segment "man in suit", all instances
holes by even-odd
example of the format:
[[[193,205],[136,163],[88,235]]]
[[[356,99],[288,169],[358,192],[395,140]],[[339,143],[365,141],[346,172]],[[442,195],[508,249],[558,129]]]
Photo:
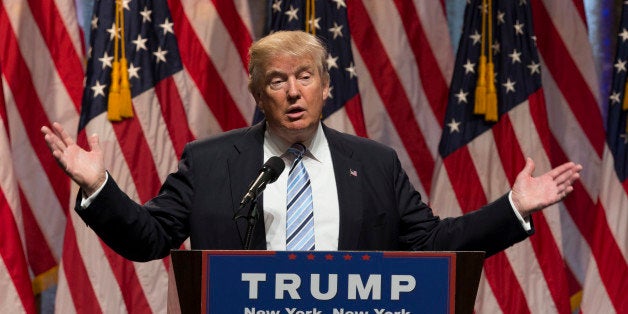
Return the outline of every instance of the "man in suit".
[[[314,36],[301,32],[275,32],[255,43],[250,50],[250,90],[258,106],[265,114],[266,120],[251,127],[230,131],[214,137],[193,142],[186,146],[177,171],[167,178],[158,196],[143,205],[137,204],[124,194],[104,169],[103,155],[96,135],[89,137],[90,152],[79,148],[58,123],[51,128],[42,127],[45,139],[58,163],[81,188],[77,200],[76,210],[83,219],[110,247],[130,260],[145,261],[166,256],[189,236],[193,249],[242,249],[246,222],[232,220],[239,210],[240,200],[265,160],[272,156],[280,156],[288,167],[301,163],[307,178],[307,196],[311,203],[308,219],[313,227],[310,249],[323,250],[482,250],[491,255],[533,234],[530,214],[559,201],[573,190],[572,183],[579,178],[580,165],[566,163],[536,178],[531,176],[535,166],[530,158],[516,180],[511,191],[494,202],[461,217],[442,219],[435,216],[409,181],[394,150],[373,141],[337,132],[321,123],[322,106],[329,95],[329,76],[325,66],[326,50]],[[290,178],[289,171],[284,171],[275,183],[269,184],[260,202],[260,220],[253,235],[251,249],[284,250],[288,247],[286,208],[292,203],[287,187]],[[289,151],[291,146],[307,148],[303,157],[294,157]]]

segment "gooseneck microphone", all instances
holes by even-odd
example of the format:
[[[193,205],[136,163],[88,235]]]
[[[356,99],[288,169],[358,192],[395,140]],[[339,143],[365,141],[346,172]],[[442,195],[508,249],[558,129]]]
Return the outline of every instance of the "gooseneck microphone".
[[[244,207],[247,204],[251,201],[257,198],[258,195],[262,193],[265,188],[267,184],[276,181],[279,176],[283,171],[285,167],[284,161],[280,157],[274,156],[269,158],[260,170],[257,177],[250,185],[247,192],[243,197],[240,203],[240,208]]]

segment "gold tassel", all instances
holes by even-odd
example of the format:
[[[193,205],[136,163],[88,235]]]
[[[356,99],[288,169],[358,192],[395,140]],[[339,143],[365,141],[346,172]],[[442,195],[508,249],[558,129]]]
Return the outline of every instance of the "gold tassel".
[[[111,76],[112,78],[109,91],[107,116],[110,121],[121,121],[120,108],[120,65],[119,61],[114,61],[112,65],[112,72]]]
[[[486,96],[487,92],[486,81],[486,56],[482,55],[480,58],[478,69],[478,78],[476,86],[475,95],[474,114],[486,114]]]
[[[120,61],[120,71],[121,75],[120,92],[120,116],[123,118],[129,118],[133,117],[133,109],[129,78],[128,69],[127,59],[123,57]]]
[[[486,101],[485,99],[486,104],[485,121],[495,122],[498,121],[498,113],[497,100],[496,89],[494,79],[494,64],[490,61],[487,66],[487,76],[486,78],[488,82],[487,94]]]

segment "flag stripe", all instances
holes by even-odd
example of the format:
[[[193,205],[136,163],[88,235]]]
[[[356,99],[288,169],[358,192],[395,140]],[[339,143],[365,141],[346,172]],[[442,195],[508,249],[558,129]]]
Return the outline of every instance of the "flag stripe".
[[[541,213],[534,216],[535,222],[536,236],[530,239],[535,248],[536,256],[540,259],[540,263],[543,268],[546,279],[550,288],[554,287],[552,293],[559,309],[564,309],[564,302],[569,302],[570,297],[582,289],[581,285],[576,281],[573,269],[567,267],[564,252],[561,252],[562,236],[556,234],[563,232],[573,239],[581,238],[575,229],[569,227],[566,223],[561,226],[561,218],[556,216],[559,212],[559,208],[549,208]],[[535,158],[548,166],[544,169],[537,168],[537,173],[551,168],[550,157],[544,147],[548,147],[551,142],[549,124],[546,113],[543,90],[539,90],[528,97],[529,109],[529,115],[519,115],[527,118],[522,122],[516,122],[515,130],[520,133],[529,131],[529,125],[534,124],[538,135],[538,140],[520,141],[520,147],[525,148],[521,151],[536,152],[541,152],[542,158]]]
[[[133,264],[116,253],[103,242],[101,240],[101,244],[107,258],[120,287],[124,287],[121,291],[127,309],[141,313],[149,313],[151,310],[139,280]]]
[[[177,157],[181,156],[184,147],[186,143],[194,139],[193,135],[186,117],[185,110],[179,91],[175,85],[174,79],[170,77],[158,82],[155,86],[155,94],[159,100],[162,117],[165,119],[169,134]]]
[[[566,313],[570,312],[569,297],[563,259],[551,233],[547,222],[542,214],[539,214],[534,217],[536,236],[530,238],[530,242],[538,260],[540,267],[543,272],[547,284],[559,313]],[[526,163],[521,146],[517,145],[508,146],[504,145],[497,145],[501,162],[510,185],[514,184],[517,175]],[[516,143],[522,141],[531,141],[527,138],[518,138],[514,131],[510,121],[509,115],[504,115],[501,120],[493,129],[493,134],[497,143]],[[528,114],[518,114],[518,116],[526,115]],[[530,106],[535,105],[529,102]],[[544,108],[543,103],[539,104]],[[540,128],[535,126],[537,130]]]
[[[17,185],[12,174],[11,168],[6,168],[0,171],[0,230],[2,230],[2,239],[0,242],[0,263],[4,274],[7,274],[10,280],[0,280],[0,287],[2,291],[0,298],[0,310],[7,312],[12,312],[16,310],[24,311],[27,313],[35,313],[35,305],[22,242],[18,229],[16,219],[20,219],[19,203],[11,205],[4,191],[12,191],[17,192]],[[0,129],[0,156],[5,163],[11,161],[9,145],[8,133],[5,133],[5,119],[0,116],[0,123],[2,126]],[[0,112],[4,111],[4,98],[0,98]],[[0,96],[2,96],[2,86],[0,83]],[[14,303],[17,308],[12,308]],[[14,185],[12,187],[6,184]]]
[[[616,263],[623,259],[616,242],[609,230],[603,209],[595,205],[594,201],[588,198],[583,185],[579,182],[574,182],[574,194],[564,200],[566,206],[572,218],[589,245],[592,253],[598,265],[601,278],[615,307],[619,310],[621,304],[627,300],[623,296],[622,283],[626,280],[616,274],[628,274],[628,266],[624,263]],[[559,145],[554,138],[552,142],[552,151],[554,156],[559,164],[567,161],[567,157],[558,149]],[[580,210],[580,208],[588,208],[588,210]]]
[[[232,41],[237,48],[245,71],[247,71],[246,66],[248,63],[248,49],[253,41],[249,30],[243,21],[235,6],[233,1],[212,0],[212,2],[225,26],[230,35]]]
[[[572,111],[593,147],[600,158],[602,157],[604,142],[604,128],[601,115],[598,109],[595,105],[597,101],[590,89],[586,88],[581,88],[588,86],[575,63],[556,29],[555,25],[549,16],[544,5],[537,0],[533,0],[532,6],[536,28],[544,30],[536,34],[538,38],[537,43],[540,52],[543,57],[545,64],[551,73],[571,73],[565,76],[560,76],[561,81],[557,81],[558,87],[569,104],[583,104],[583,106],[571,106]]]
[[[157,174],[158,172],[152,159],[145,160],[146,157],[152,156],[152,152],[142,131],[139,121],[136,119],[132,119],[121,122],[112,124],[115,134],[123,155],[130,171],[130,173],[137,191],[138,201],[145,202],[152,198],[159,188],[161,184]]]
[[[19,188],[19,195],[22,212],[22,216],[24,227],[24,234],[26,241],[27,253],[30,266],[34,273],[38,275],[42,274],[56,266],[58,263],[57,259],[50,250],[50,244],[47,244],[48,240],[42,232],[36,219],[33,215],[29,204],[21,188]]]
[[[132,119],[117,123],[112,125],[123,155],[128,166],[141,203],[148,201],[158,190],[161,184],[160,178],[157,175],[158,171],[151,157],[153,155],[145,137],[138,119]],[[124,301],[128,309],[139,309],[139,311],[150,311],[150,307],[138,279],[132,263],[115,253],[107,246],[103,242],[102,247],[109,261],[119,286],[124,288],[121,292]]]
[[[467,147],[462,147],[444,159],[444,165],[450,178],[453,189],[459,204],[461,204],[463,213],[469,212],[487,203],[487,201],[477,171],[468,169],[468,165],[472,165],[473,161]],[[518,282],[510,264],[504,252],[495,255],[485,261],[484,265],[484,269],[488,282],[491,286],[494,294],[503,312],[508,313],[512,312],[529,313],[530,311],[525,301],[525,296]]]
[[[4,38],[5,47],[2,54],[0,67],[15,98],[16,106],[24,123],[26,133],[28,138],[35,139],[40,137],[39,127],[43,125],[50,125],[50,123],[45,115],[40,100],[36,97],[37,93],[29,75],[29,71],[24,59],[17,53],[20,51],[18,42],[12,29],[8,22],[9,21],[5,10],[0,10],[0,37]],[[31,144],[42,165],[46,173],[49,178],[66,178],[61,168],[54,162],[46,145],[43,141],[32,141]],[[60,204],[69,204],[69,184],[65,184],[58,182],[52,185]]]
[[[181,4],[191,27],[193,28],[196,38],[200,44],[199,49],[196,53],[201,53],[204,51],[207,56],[201,56],[204,58],[208,57],[217,74],[224,83],[222,88],[227,91],[237,109],[240,111],[245,121],[249,121],[253,115],[255,107],[253,103],[253,99],[248,90],[248,73],[246,70],[246,63],[242,65],[242,59],[246,59],[247,55],[241,55],[238,48],[229,35],[229,31],[223,21],[225,19],[219,15],[212,3],[208,1],[196,2],[182,1]],[[223,102],[220,98],[211,100],[219,105]],[[229,104],[225,104],[225,109],[230,110]],[[180,41],[182,48],[184,43]],[[209,20],[213,21],[210,23],[206,22]],[[246,38],[241,36],[240,40]]]
[[[374,31],[373,26],[363,5],[360,1],[354,1],[347,9],[353,39],[372,77],[383,77],[387,78],[386,86],[376,85],[379,94],[385,99],[396,99],[396,103],[386,102],[384,104],[390,117],[408,152],[425,190],[429,191],[430,189],[434,160],[419,127],[414,119],[414,114],[406,94],[393,67],[387,59],[384,47]]]
[[[228,130],[246,126],[247,124],[238,107],[234,101],[208,55],[202,52],[204,48],[198,37],[196,37],[195,32],[187,16],[183,10],[182,4],[177,1],[171,1],[170,6],[173,19],[176,21],[174,29],[178,37],[180,47],[187,47],[187,49],[181,49],[181,58],[184,65],[197,86],[210,109],[223,130]]]
[[[56,66],[56,70],[61,79],[61,82],[66,85],[66,89],[69,93],[73,103],[77,111],[80,110],[81,99],[82,95],[82,85],[80,80],[70,79],[83,71],[81,61],[73,43],[54,2],[38,0],[28,0],[30,7],[36,9],[31,11],[33,15],[33,19],[38,25],[44,40],[48,47],[58,47],[67,49],[56,49],[50,50],[51,57]],[[68,86],[68,84],[77,84],[74,86]]]
[[[104,312],[97,301],[96,293],[89,276],[77,244],[77,240],[74,225],[74,221],[78,216],[71,214],[66,225],[63,255],[61,262],[63,264],[61,274],[65,275],[66,280],[70,296],[62,295],[57,295],[56,310],[60,313],[73,312],[98,313]],[[72,301],[67,301],[69,297]],[[81,136],[79,134],[79,142]],[[64,305],[68,307],[64,309]],[[68,306],[73,305],[73,308]],[[77,223],[84,223],[80,221]]]
[[[415,7],[407,1],[399,0],[395,0],[395,4],[403,22],[404,27],[414,54],[414,59],[418,62],[419,72],[421,79],[421,83],[429,104],[441,128],[445,117],[445,106],[447,99],[448,85],[445,78],[439,74],[441,73],[438,62],[431,47],[424,30]]]
[[[421,80],[421,72],[426,70],[419,67],[421,61],[415,60],[412,48],[412,43],[403,30],[405,29],[398,11],[393,2],[375,2],[369,1],[363,3],[368,13],[370,23],[377,34],[382,47],[381,58],[388,60],[392,70],[396,73],[400,86],[399,90],[404,92],[408,100],[413,116],[406,119],[416,121],[429,152],[432,160],[438,155],[437,149],[441,131],[441,123],[433,112],[426,94],[428,92],[422,89],[424,84]],[[386,103],[390,103],[391,108],[396,107],[397,98],[391,98],[392,94],[382,95]],[[387,84],[376,77],[376,85],[380,85],[386,88]],[[442,90],[444,100],[447,90]],[[436,76],[440,73],[427,73]],[[388,12],[388,14],[383,14],[379,12]],[[375,58],[381,57],[375,54]],[[389,15],[395,17],[390,19]]]

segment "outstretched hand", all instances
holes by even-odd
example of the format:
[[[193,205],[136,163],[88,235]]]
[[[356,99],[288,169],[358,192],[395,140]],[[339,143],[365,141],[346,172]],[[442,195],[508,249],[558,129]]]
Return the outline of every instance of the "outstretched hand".
[[[513,186],[511,195],[513,203],[524,219],[534,212],[541,210],[560,201],[573,191],[573,182],[580,178],[581,165],[572,162],[568,162],[557,167],[538,177],[532,177],[535,166],[532,159],[527,158],[525,167],[517,176]]]
[[[55,122],[52,125],[52,129],[45,126],[41,128],[45,140],[53,155],[57,162],[70,178],[78,184],[82,188],[84,193],[88,196],[98,189],[106,180],[104,164],[104,156],[100,146],[98,136],[95,134],[88,137],[88,143],[91,151],[87,151],[78,146],[59,123]]]

